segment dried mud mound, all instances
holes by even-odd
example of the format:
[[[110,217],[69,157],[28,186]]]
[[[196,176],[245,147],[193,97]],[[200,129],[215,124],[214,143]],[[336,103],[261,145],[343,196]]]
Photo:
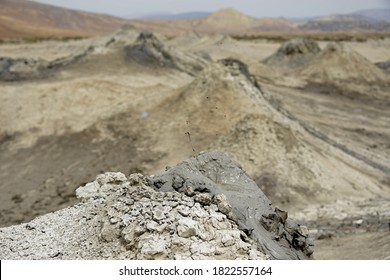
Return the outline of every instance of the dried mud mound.
[[[128,179],[121,173],[107,173],[97,176],[96,180],[76,190],[77,196],[82,202],[72,207],[42,216],[29,223],[0,229],[0,259],[7,259],[266,259],[265,255],[256,249],[256,245],[228,218],[226,214],[220,212],[216,203],[226,203],[222,197],[215,197],[207,206],[199,204],[197,196],[191,197],[175,192],[164,193],[155,191],[151,188],[145,185],[142,175],[138,174],[130,175]]]
[[[40,78],[48,75],[49,64],[46,60],[39,59],[17,58],[17,59],[6,57],[2,57],[0,60],[0,80],[5,81],[16,81],[20,80],[36,78]]]
[[[191,75],[194,75],[203,69],[207,65],[209,61],[199,56],[191,54],[185,54],[170,47],[165,46],[153,33],[146,32],[142,32],[134,44],[131,44],[125,47],[125,51],[127,59],[135,62],[141,65],[152,67],[161,67],[177,69],[185,72]]]
[[[255,98],[250,94],[256,94],[254,87],[258,86],[254,78],[249,72],[245,64],[235,59],[225,59],[211,64],[207,67],[187,86],[181,89],[176,95],[169,99],[159,106],[169,127],[179,124],[178,120],[179,116],[188,122],[183,122],[184,126],[179,129],[182,131],[188,129],[193,132],[193,136],[196,142],[202,141],[196,137],[207,138],[214,137],[216,132],[223,133],[235,121],[239,119],[243,112],[251,111],[254,106]]]
[[[269,115],[259,114],[248,114],[232,126],[232,128],[222,137],[218,141],[217,146],[222,150],[230,154],[234,155],[234,158],[247,168],[247,172],[253,173],[255,179],[258,184],[271,199],[275,199],[279,203],[292,203],[296,205],[300,205],[305,201],[312,201],[319,200],[327,194],[324,188],[331,184],[332,180],[315,157],[315,153],[302,139],[302,135],[291,128],[288,123],[274,121]],[[325,179],[327,183],[318,183]],[[304,192],[300,191],[302,187],[306,188]]]
[[[110,36],[109,40],[107,41],[106,45],[111,43],[114,42],[121,42],[131,44],[135,42],[139,36],[140,32],[141,31],[137,29],[133,26],[129,24],[124,24],[126,25],[121,26],[121,28]]]
[[[309,259],[313,252],[313,241],[308,235],[307,228],[299,225],[287,218],[287,213],[278,209],[274,209],[271,202],[238,164],[219,151],[212,151],[207,153],[202,153],[171,168],[165,173],[153,176],[148,178],[149,185],[160,191],[167,192],[178,191],[192,197],[201,204],[208,205],[215,201],[219,210],[230,218],[236,221],[240,229],[244,231],[251,238],[256,241],[260,250],[274,259]],[[226,197],[227,202],[222,198]]]
[[[309,83],[342,85],[344,83],[346,86],[355,84],[372,85],[383,85],[389,82],[385,74],[366,58],[340,43],[329,43],[325,49],[298,74]]]
[[[47,60],[39,58],[20,58],[0,57],[0,81],[18,81],[42,79],[54,76],[61,70],[67,70],[66,66],[73,66],[82,69],[84,64],[92,63],[99,56],[104,57],[111,53],[122,53],[124,44],[134,43],[140,32],[132,28],[124,26],[124,27],[109,36],[87,41],[82,48],[66,56],[53,60]],[[58,47],[58,53],[62,50]],[[122,63],[125,62],[122,56]],[[106,63],[106,66],[111,64]]]
[[[240,61],[233,59],[225,59],[208,65],[191,83],[179,89],[171,96],[155,106],[149,118],[145,120],[145,124],[157,137],[156,141],[159,145],[163,146],[169,157],[166,162],[174,163],[187,158],[197,152],[213,147],[213,142],[228,131],[230,127],[244,115],[256,110],[256,96],[255,81],[248,71],[247,67]],[[161,120],[165,122],[161,127]]]
[[[270,258],[285,259],[304,259],[313,253],[312,239],[308,236],[307,229],[287,219],[287,213],[271,207],[271,203],[240,167],[220,152],[212,151],[187,160],[163,174],[146,179],[140,174],[132,174],[128,178],[121,173],[107,173],[96,176],[96,180],[76,190],[76,195],[81,202],[72,207],[39,217],[28,223],[0,229],[0,259],[266,259]]]
[[[296,68],[301,67],[306,64],[317,55],[321,51],[318,43],[312,40],[303,38],[295,38],[283,44],[277,51],[277,52],[263,61],[266,64],[272,67],[281,68]]]
[[[155,133],[157,145],[161,145],[167,153],[166,162],[176,162],[202,150],[219,149],[226,152],[235,160],[241,163],[245,169],[259,184],[270,198],[278,203],[283,203],[283,207],[288,207],[291,212],[305,208],[305,204],[320,203],[331,200],[336,191],[339,196],[356,195],[356,188],[363,193],[368,193],[367,188],[378,189],[371,180],[350,166],[358,165],[354,159],[333,147],[334,143],[327,143],[323,135],[316,135],[310,127],[296,119],[288,112],[283,111],[269,100],[269,93],[265,93],[243,63],[234,59],[224,59],[208,66],[187,86],[181,89],[173,96],[157,106],[146,121],[146,126]],[[154,120],[164,120],[164,127],[161,123]]]
[[[68,57],[62,58],[53,61],[49,61],[42,59],[24,58],[20,58],[0,57],[0,81],[4,81],[8,82],[29,80],[40,79],[49,77],[53,75],[60,69],[65,66],[70,65],[77,62],[77,61],[93,52],[94,48],[91,47],[80,53],[72,55]]]

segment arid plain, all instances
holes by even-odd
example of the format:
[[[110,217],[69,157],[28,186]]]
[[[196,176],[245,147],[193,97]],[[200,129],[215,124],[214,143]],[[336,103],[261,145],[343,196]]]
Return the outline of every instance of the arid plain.
[[[145,32],[130,26],[124,26],[116,32],[103,36],[65,42],[48,40],[36,43],[2,43],[0,47],[0,222],[1,227],[29,221],[34,217],[76,204],[75,188],[94,180],[97,174],[107,171],[118,171],[128,174],[139,172],[148,175],[156,173],[204,150],[219,149],[241,164],[276,207],[288,211],[289,216],[307,225],[316,238],[314,256],[318,259],[390,259],[390,100],[390,39],[386,37],[340,43],[299,39],[283,42],[253,38],[245,40],[217,34],[209,35],[188,31],[176,36]],[[261,90],[261,95],[253,94],[253,83]]]

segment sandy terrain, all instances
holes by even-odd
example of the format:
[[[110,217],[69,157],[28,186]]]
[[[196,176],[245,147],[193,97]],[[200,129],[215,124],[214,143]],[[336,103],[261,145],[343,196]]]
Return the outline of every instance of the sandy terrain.
[[[48,77],[11,82],[0,81],[0,210],[0,227],[28,221],[39,215],[72,205],[76,202],[74,190],[103,171],[141,172],[147,175],[156,173],[200,151],[212,148],[222,149],[239,162],[277,207],[288,211],[291,216],[307,224],[316,236],[315,257],[327,259],[388,259],[390,255],[389,243],[390,199],[390,107],[389,75],[377,68],[382,82],[359,80],[359,87],[350,88],[355,83],[341,78],[334,84],[319,79],[312,85],[300,71],[320,71],[324,65],[296,71],[283,71],[260,62],[280,48],[278,43],[263,41],[237,41],[222,35],[202,36],[192,33],[162,41],[163,47],[153,41],[135,49],[143,53],[135,60],[127,50],[134,50],[134,31],[116,33],[114,42],[108,37],[66,42],[43,42],[38,44],[0,45],[0,57],[44,59],[50,61],[78,54],[93,46],[93,52],[55,71]],[[356,52],[369,63],[388,60],[390,56],[389,39],[359,43],[345,43],[346,47]],[[234,61],[214,62],[226,58],[234,58],[246,63],[260,84],[259,88],[253,86],[250,74]],[[204,65],[207,54],[215,61]],[[327,43],[321,41],[320,45],[323,50]],[[358,251],[355,243],[361,244]]]

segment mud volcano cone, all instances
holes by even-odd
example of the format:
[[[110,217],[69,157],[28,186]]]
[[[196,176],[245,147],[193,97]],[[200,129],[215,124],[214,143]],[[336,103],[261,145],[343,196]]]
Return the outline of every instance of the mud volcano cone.
[[[133,61],[139,64],[147,67],[168,68],[176,69],[187,73],[194,76],[197,72],[201,71],[208,62],[201,57],[193,54],[187,53],[186,54],[167,46],[155,35],[149,32],[142,32],[134,44],[131,44],[125,47],[126,56],[129,61]]]
[[[366,58],[340,43],[329,43],[326,48],[301,71],[300,75],[302,75],[307,81],[319,83],[335,83],[337,82],[365,84],[369,83],[374,84],[382,84],[386,82],[386,78],[383,72]]]
[[[286,42],[272,55],[264,60],[264,63],[270,66],[278,68],[296,68],[301,67],[306,64],[312,59],[321,51],[318,43],[312,40],[303,38],[296,38]]]

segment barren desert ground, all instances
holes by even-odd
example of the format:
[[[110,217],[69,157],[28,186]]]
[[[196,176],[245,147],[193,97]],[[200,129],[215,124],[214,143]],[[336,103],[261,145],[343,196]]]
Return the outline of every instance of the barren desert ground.
[[[0,228],[29,221],[38,216],[76,204],[75,190],[105,171],[119,171],[125,174],[140,173],[151,176],[204,150],[219,149],[241,164],[275,206],[288,212],[290,217],[306,224],[315,238],[315,259],[390,259],[390,70],[377,67],[375,63],[388,61],[390,57],[390,39],[370,39],[364,42],[307,42],[303,39],[288,42],[284,50],[279,42],[263,40],[237,40],[225,35],[200,35],[194,32],[174,37],[145,33],[132,29],[123,29],[111,35],[67,42],[47,41],[36,43],[0,44]],[[255,94],[248,81],[257,85],[262,95]]]

